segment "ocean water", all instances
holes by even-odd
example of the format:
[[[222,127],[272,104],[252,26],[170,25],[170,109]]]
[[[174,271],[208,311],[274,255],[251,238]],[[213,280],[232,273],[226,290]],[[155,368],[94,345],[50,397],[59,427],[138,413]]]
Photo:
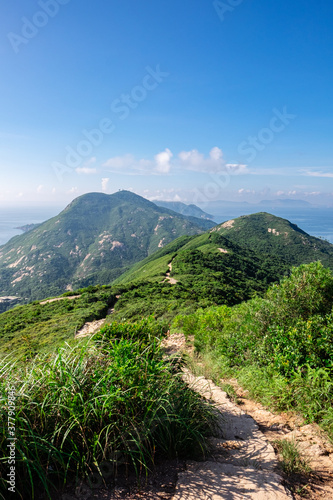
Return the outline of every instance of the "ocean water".
[[[310,235],[328,240],[331,243],[333,243],[333,208],[290,208],[254,206],[244,207],[240,208],[236,208],[220,209],[218,214],[214,215],[214,220],[219,223],[243,215],[248,215],[257,212],[267,212],[277,216],[288,220]]]
[[[60,208],[52,207],[35,208],[31,207],[7,208],[0,207],[0,245],[4,244],[16,235],[23,234],[23,231],[17,229],[18,227],[33,223],[37,224],[45,221],[57,215],[61,210]]]

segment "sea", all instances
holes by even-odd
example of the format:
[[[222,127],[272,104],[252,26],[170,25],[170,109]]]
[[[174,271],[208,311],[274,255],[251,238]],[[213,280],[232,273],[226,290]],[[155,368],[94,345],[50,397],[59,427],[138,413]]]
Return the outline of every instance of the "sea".
[[[252,205],[239,207],[237,205],[233,207],[225,207],[212,214],[217,224],[233,218],[261,211],[269,212],[276,216],[284,218],[295,224],[300,228],[311,235],[325,239],[333,244],[333,208],[312,208],[280,207],[272,208]],[[33,223],[35,224],[43,222],[59,214],[62,208],[56,207],[30,207],[0,208],[0,245],[3,245],[13,237],[24,233],[18,227]],[[213,213],[207,209],[209,213]]]
[[[45,221],[55,216],[61,212],[61,208],[57,207],[10,207],[8,208],[0,207],[0,245],[2,245],[9,241],[13,237],[24,233],[23,231],[17,228],[30,224],[37,224]]]

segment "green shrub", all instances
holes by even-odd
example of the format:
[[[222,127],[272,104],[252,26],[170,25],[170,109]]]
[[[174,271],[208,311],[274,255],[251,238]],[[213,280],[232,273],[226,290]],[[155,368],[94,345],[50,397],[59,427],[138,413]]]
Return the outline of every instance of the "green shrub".
[[[330,271],[317,262],[293,269],[290,277],[283,279],[279,285],[272,285],[263,298],[257,297],[230,308],[209,308],[204,311],[200,310],[182,321],[184,331],[194,334],[196,350],[202,354],[202,359],[212,358],[212,367],[220,363],[221,368],[220,378],[224,376],[222,370],[237,377],[241,384],[249,391],[251,396],[259,399],[265,404],[276,410],[295,410],[301,413],[308,422],[319,422],[328,432],[333,439],[333,411],[332,407],[333,391],[333,277]]]
[[[107,329],[101,338],[103,350],[94,345],[71,349],[61,349],[57,355],[35,358],[34,362],[26,366],[9,364],[4,361],[0,362],[0,390],[2,414],[2,424],[0,438],[1,457],[0,462],[0,485],[3,492],[7,490],[6,479],[8,470],[7,427],[7,388],[13,384],[17,392],[16,407],[16,487],[18,494],[24,499],[35,498],[37,490],[45,491],[49,499],[54,490],[58,491],[71,480],[82,479],[102,481],[100,468],[106,461],[114,474],[119,464],[125,462],[138,471],[145,471],[153,463],[155,455],[187,457],[205,449],[205,437],[213,427],[215,419],[212,409],[200,397],[186,386],[176,368],[170,361],[164,359],[156,333],[160,325],[154,327],[151,320],[140,326],[124,325]],[[154,335],[149,336],[147,327]]]

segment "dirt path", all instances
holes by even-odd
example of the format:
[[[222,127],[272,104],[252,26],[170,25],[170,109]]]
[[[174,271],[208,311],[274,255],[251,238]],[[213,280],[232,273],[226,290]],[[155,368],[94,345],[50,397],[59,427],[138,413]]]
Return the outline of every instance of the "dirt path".
[[[211,381],[201,377],[196,377],[186,370],[184,376],[188,383],[203,396],[217,404],[220,412],[222,435],[209,441],[212,447],[211,455],[206,462],[187,462],[186,471],[179,474],[176,490],[173,500],[220,499],[260,499],[267,500],[285,498],[320,500],[333,499],[333,447],[325,438],[320,428],[316,424],[305,425],[301,418],[294,414],[274,414],[264,408],[261,404],[248,399],[247,392],[238,385],[236,380],[222,381],[233,385],[238,399],[237,404],[230,401],[225,393]],[[292,440],[297,443],[299,449],[309,462],[313,472],[305,480],[297,476],[293,485],[293,479],[284,477],[278,462],[278,458],[273,447],[274,442],[281,439]],[[165,346],[168,352],[173,354],[180,350],[185,350],[185,338],[180,334],[173,334],[166,339]],[[286,483],[294,490],[293,496],[286,486]]]
[[[166,276],[165,281],[169,281],[171,284],[175,284],[179,281],[175,279],[171,277],[170,278],[170,274],[172,270],[172,260],[168,265],[169,270],[166,274]]]
[[[105,317],[104,319],[98,320],[92,322],[88,322],[76,333],[75,338],[78,339],[91,335],[95,333],[102,327],[106,320]]]
[[[98,320],[90,322],[85,323],[85,325],[75,334],[75,338],[78,339],[85,337],[86,337],[95,333],[103,326],[106,320],[106,318],[114,313],[114,307],[112,307],[108,309],[108,310],[105,318]],[[116,295],[116,300],[120,299],[120,295]]]
[[[221,432],[217,437],[210,438],[211,452],[205,461],[198,462],[192,461],[180,462],[167,461],[159,465],[149,476],[147,483],[138,489],[135,476],[118,481],[114,488],[109,489],[91,490],[87,487],[87,495],[83,496],[79,494],[63,495],[62,500],[94,500],[113,500],[117,499],[136,500],[289,500],[328,500],[333,499],[333,449],[325,440],[319,428],[313,425],[305,425],[296,415],[274,414],[264,408],[258,403],[248,399],[247,392],[239,387],[236,380],[222,381],[233,385],[239,400],[237,404],[231,401],[222,389],[202,376],[197,377],[184,368],[184,380],[204,397],[218,406]],[[291,493],[288,486],[295,490],[294,485],[287,481],[279,467],[278,458],[272,445],[275,439],[296,439],[300,444],[303,451],[310,456],[314,472],[301,487],[299,493]],[[177,354],[183,351],[191,352],[194,347],[188,348],[183,334],[172,334],[162,341],[167,355]]]
[[[272,500],[287,500],[293,498],[282,483],[282,477],[277,474],[278,462],[272,445],[267,441],[254,420],[228,399],[227,394],[223,391],[210,380],[192,375],[189,371],[185,369],[184,378],[189,386],[208,400],[216,404],[219,411],[219,423],[222,431],[218,437],[210,439],[211,455],[206,462],[187,462],[187,470],[179,475],[173,500],[235,499]]]
[[[50,303],[67,299],[68,300],[73,300],[81,297],[81,295],[78,295],[74,296],[69,296],[61,297],[50,299],[40,302],[40,305],[44,305],[45,304]]]

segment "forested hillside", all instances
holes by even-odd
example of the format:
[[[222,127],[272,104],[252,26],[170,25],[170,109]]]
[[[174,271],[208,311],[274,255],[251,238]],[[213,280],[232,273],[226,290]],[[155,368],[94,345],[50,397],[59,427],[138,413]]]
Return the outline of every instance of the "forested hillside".
[[[24,303],[34,300],[56,295],[69,290],[85,286],[110,283],[133,264],[141,260],[178,237],[185,234],[193,235],[201,233],[215,225],[211,221],[183,216],[165,208],[161,208],[139,196],[127,191],[122,191],[111,195],[99,193],[90,193],[77,198],[58,215],[24,234],[16,237],[0,248],[0,296],[16,296]]]

